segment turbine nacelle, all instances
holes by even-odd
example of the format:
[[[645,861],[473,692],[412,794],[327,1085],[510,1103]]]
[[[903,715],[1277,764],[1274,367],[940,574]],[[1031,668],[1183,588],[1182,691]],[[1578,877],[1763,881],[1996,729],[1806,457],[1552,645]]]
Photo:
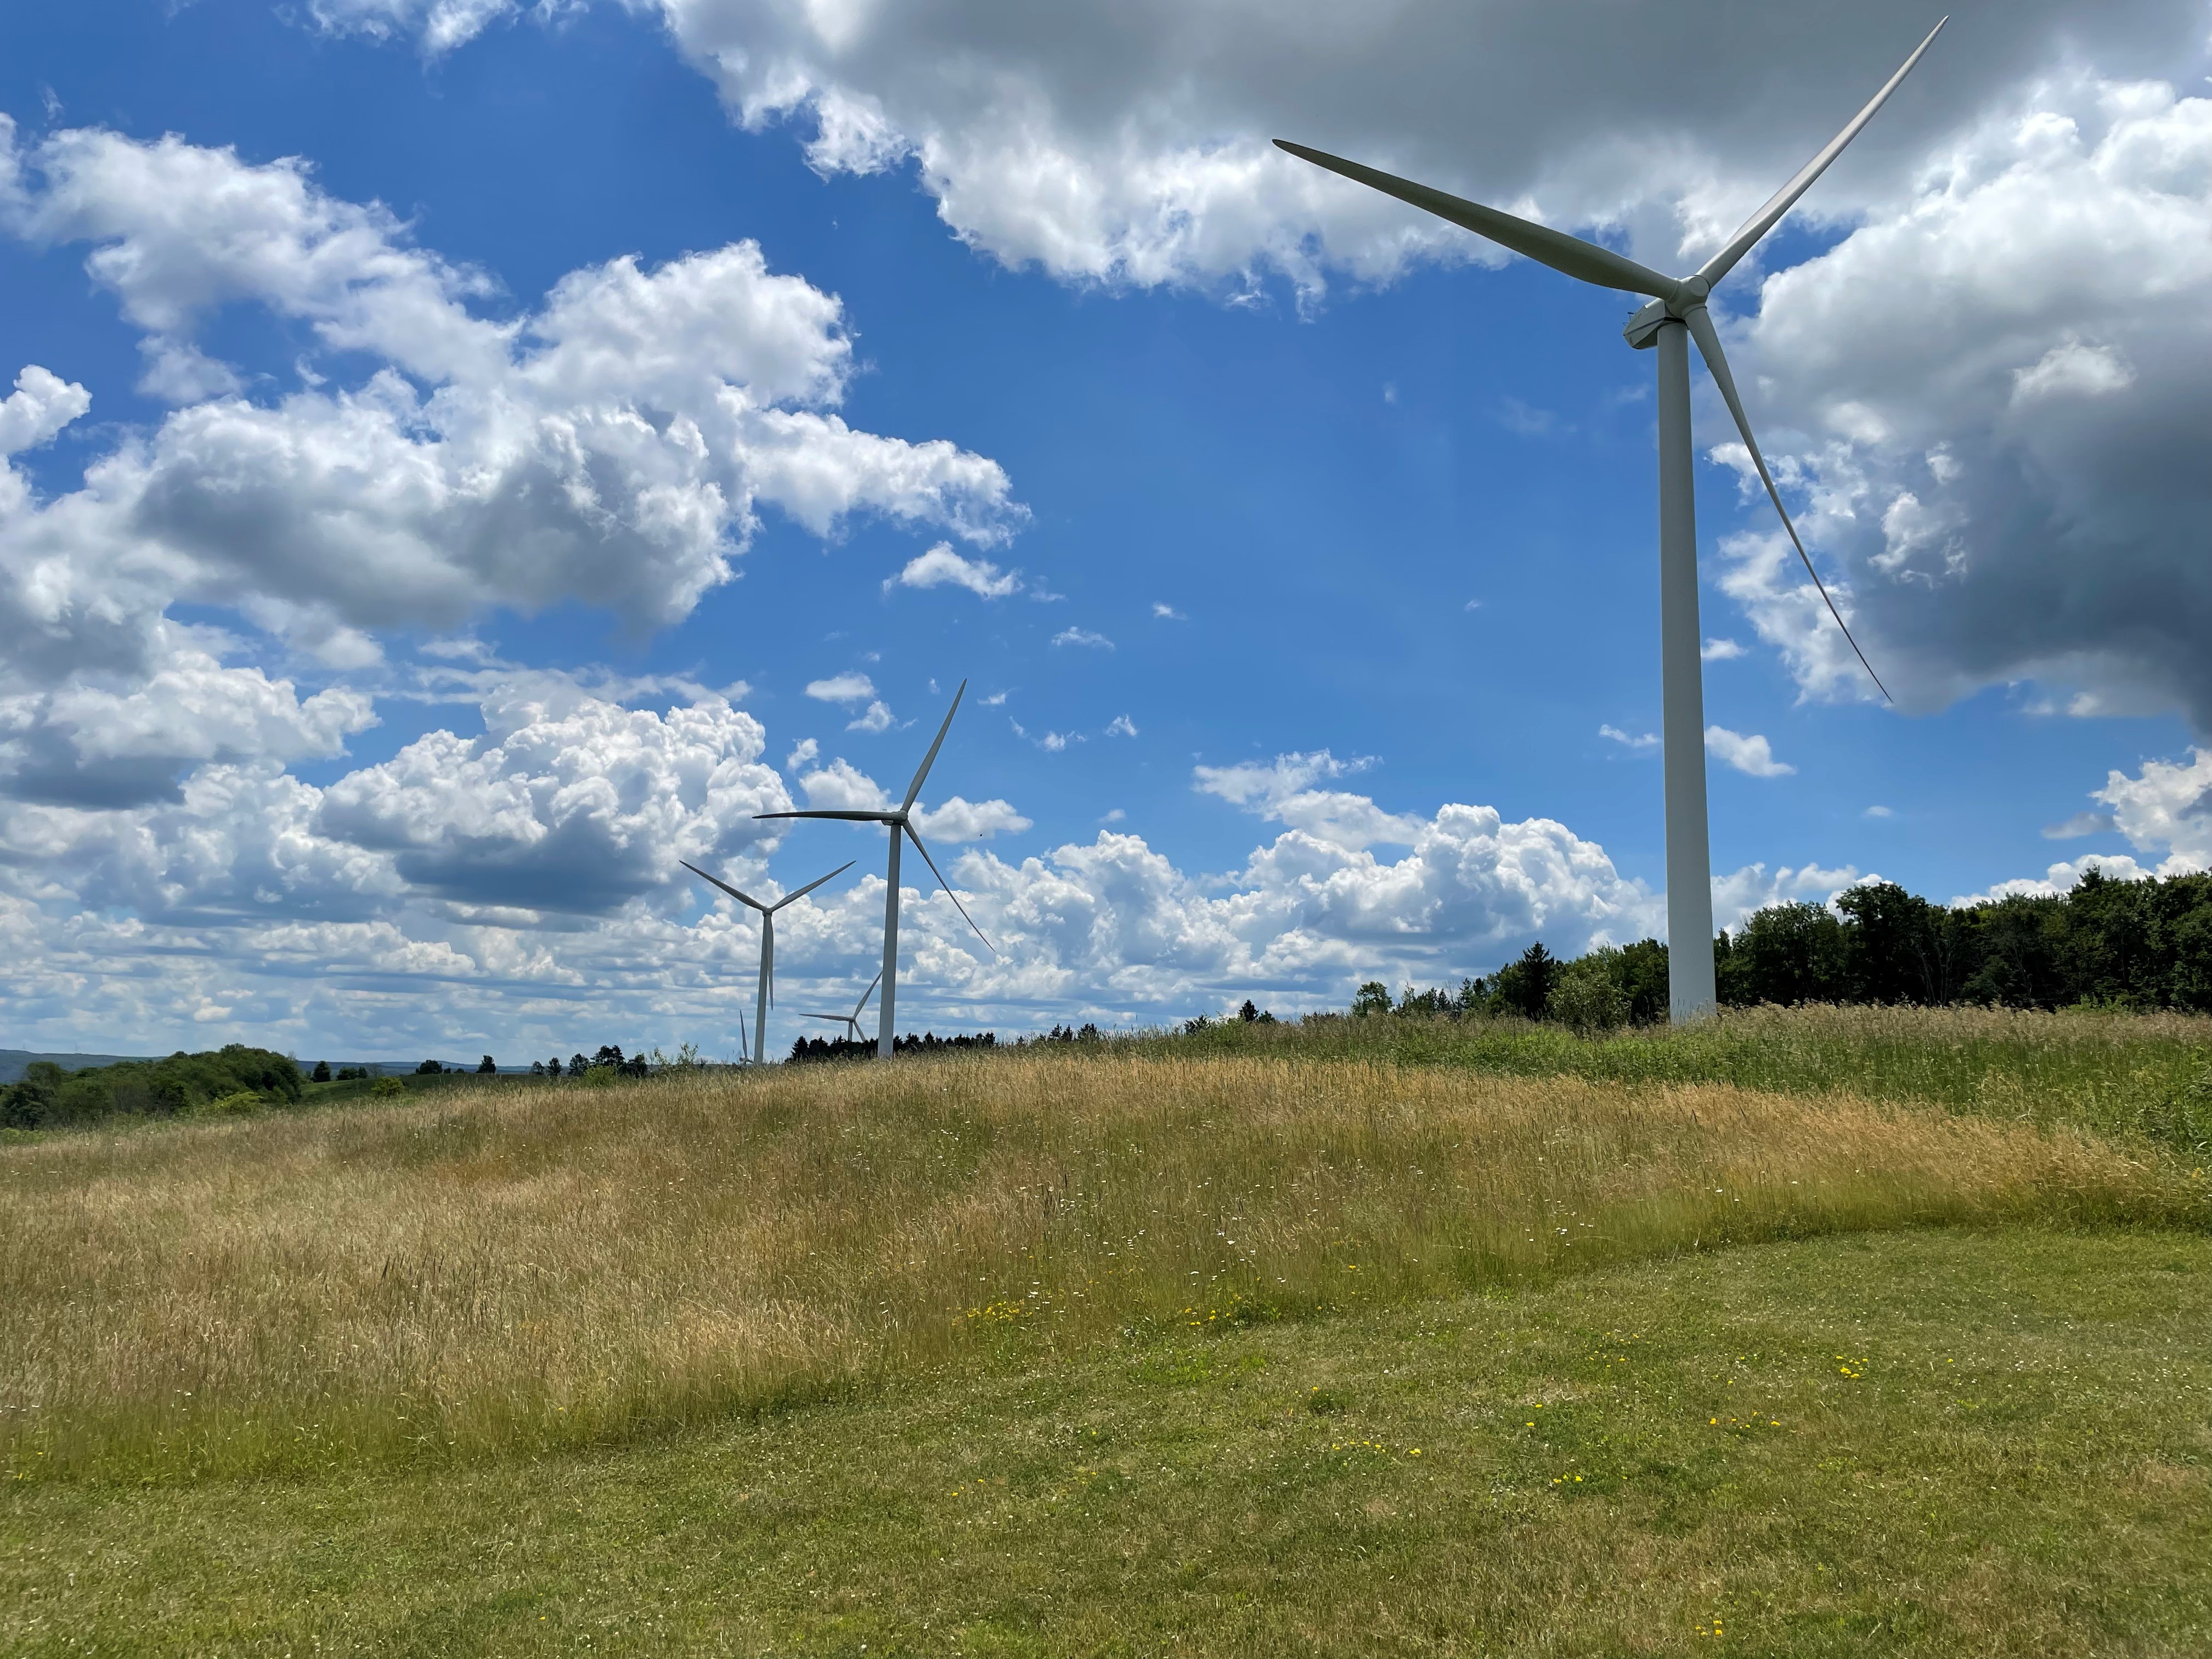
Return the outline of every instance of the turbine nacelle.
[[[1691,311],[1704,309],[1713,286],[1701,275],[1684,279],[1673,296],[1654,299],[1633,314],[1624,328],[1624,338],[1635,349],[1650,349],[1656,345],[1659,328],[1668,320],[1687,322]]]

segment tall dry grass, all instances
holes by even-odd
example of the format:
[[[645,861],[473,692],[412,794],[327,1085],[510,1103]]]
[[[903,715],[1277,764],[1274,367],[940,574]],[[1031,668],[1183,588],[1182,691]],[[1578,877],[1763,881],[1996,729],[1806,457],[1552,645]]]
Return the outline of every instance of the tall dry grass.
[[[1457,1066],[1515,1076],[1565,1075],[1638,1085],[1718,1082],[1784,1092],[1846,1091],[1870,1100],[1925,1103],[1958,1112],[2043,1124],[2071,1123],[2104,1135],[2154,1140],[2184,1156],[2212,1156],[2212,1017],[2170,1012],[2044,1011],[1966,1007],[1768,1006],[1729,1010],[1687,1026],[1655,1026],[1580,1036],[1559,1025],[1513,1019],[1331,1016],[1273,1025],[1217,1024],[1194,1034],[1128,1040],[1136,1052],[1250,1054]]]
[[[1005,1340],[1083,1342],[1138,1320],[1206,1324],[1521,1278],[1584,1263],[1820,1231],[2006,1219],[2203,1224],[2202,1179],[2070,1131],[1707,1085],[1657,1089],[1254,1055],[1188,1059],[1001,1054],[922,1063],[693,1075],[606,1090],[489,1088],[428,1103],[0,1147],[0,1451],[15,1475],[181,1474],[524,1449],[621,1435],[833,1389]]]

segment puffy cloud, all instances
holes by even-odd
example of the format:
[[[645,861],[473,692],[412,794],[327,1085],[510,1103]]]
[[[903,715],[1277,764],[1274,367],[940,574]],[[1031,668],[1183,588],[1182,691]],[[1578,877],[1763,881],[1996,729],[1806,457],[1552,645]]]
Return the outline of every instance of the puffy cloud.
[[[589,698],[557,710],[526,695],[495,697],[483,704],[486,733],[472,739],[439,731],[408,745],[389,762],[354,772],[325,791],[315,823],[331,839],[391,854],[395,874],[416,891],[472,904],[562,913],[600,914],[669,883],[678,861],[732,857],[774,835],[752,815],[792,805],[779,775],[760,761],[766,740],[757,720],[716,700],[658,714]]]
[[[1050,642],[1054,647],[1073,646],[1089,648],[1115,649],[1114,641],[1101,634],[1071,626],[1054,635]]]
[[[911,443],[852,429],[836,412],[853,364],[840,304],[799,278],[769,272],[757,245],[743,241],[647,269],[628,257],[568,274],[534,311],[494,321],[471,307],[495,292],[492,279],[416,246],[388,210],[329,196],[297,160],[258,165],[171,137],[145,143],[100,130],[64,131],[19,152],[10,127],[0,139],[21,185],[4,219],[40,242],[89,244],[87,270],[147,335],[152,390],[196,400],[88,467],[82,489],[9,525],[0,555],[19,580],[27,562],[64,559],[97,574],[158,570],[167,596],[239,607],[261,623],[312,641],[338,629],[454,622],[493,604],[532,611],[570,596],[604,605],[640,624],[675,621],[729,573],[765,505],[824,535],[853,514],[872,513],[994,544],[1020,518],[996,464],[941,441]],[[263,404],[228,394],[236,376],[198,354],[193,331],[216,307],[243,301],[305,325],[329,353],[360,353],[380,366],[354,386],[313,385]],[[24,391],[48,424],[69,413],[50,386]],[[9,428],[33,418],[11,398]]]
[[[2065,839],[2118,831],[2144,859],[2126,854],[2094,853],[2051,865],[2042,878],[2023,878],[1999,883],[1981,892],[1953,898],[1954,905],[1970,905],[2017,896],[2054,896],[2069,891],[2090,867],[2099,868],[2109,879],[2130,880],[2186,874],[2212,869],[2212,751],[2197,746],[2187,763],[2149,760],[2133,778],[2118,769],[2109,771],[2106,786],[2090,795],[2108,810],[2083,812],[2042,831],[2046,837]],[[2145,862],[2162,853],[2166,855],[2154,864]]]
[[[1745,654],[1744,647],[1735,639],[1709,637],[1704,642],[1700,653],[1702,660],[1708,662],[1730,660],[1741,658]]]
[[[38,365],[27,366],[16,377],[14,392],[0,403],[0,459],[41,445],[88,410],[92,398],[83,386],[68,382]]]
[[[870,702],[865,711],[848,723],[846,729],[870,733],[879,733],[890,728],[894,723],[893,716],[886,703],[879,700]]]
[[[260,165],[171,136],[145,143],[100,129],[61,131],[27,149],[0,117],[0,227],[42,244],[85,246],[87,271],[143,333],[146,392],[183,405],[92,459],[77,489],[43,501],[14,467],[0,473],[0,792],[49,802],[121,807],[173,796],[191,766],[330,757],[374,718],[364,691],[271,673],[246,641],[169,620],[177,603],[224,607],[278,639],[297,665],[343,672],[380,665],[374,630],[401,624],[449,626],[491,605],[530,611],[576,597],[641,624],[678,619],[730,570],[768,505],[821,534],[863,511],[994,544],[1019,520],[996,464],[942,442],[910,443],[852,429],[835,412],[852,369],[852,344],[836,299],[769,268],[749,241],[646,268],[628,257],[568,274],[536,307],[495,321],[478,310],[496,284],[418,246],[388,210],[330,196],[296,159]],[[331,385],[303,367],[304,386],[259,402],[240,395],[242,374],[201,352],[195,334],[214,311],[241,302],[304,327],[322,351],[371,365],[357,385]],[[43,443],[90,406],[85,389],[33,364],[0,404],[0,456]]]
[[[1599,734],[1608,740],[1634,751],[1644,751],[1655,750],[1660,746],[1661,739],[1656,733],[1632,734],[1609,724],[1601,724]]]
[[[27,1034],[137,1032],[143,1047],[237,1036],[332,1052],[567,1050],[584,1039],[708,1042],[749,989],[757,926],[682,878],[678,858],[772,889],[769,854],[804,851],[803,878],[881,842],[832,824],[757,823],[752,814],[787,805],[757,721],[711,693],[666,707],[634,708],[569,678],[493,665],[451,671],[441,686],[482,709],[483,732],[434,732],[319,790],[261,762],[202,763],[171,799],[107,812],[20,804],[0,809],[0,934],[24,945],[0,966],[0,986]],[[1431,817],[1388,813],[1367,798],[1318,790],[1353,769],[1323,752],[1208,774],[1206,792],[1285,827],[1230,878],[1193,878],[1138,836],[1114,832],[1017,858],[971,847],[945,870],[1000,951],[988,953],[927,879],[908,896],[905,1000],[917,1023],[1024,1025],[1065,1016],[1162,1019],[1250,991],[1286,1007],[1340,1005],[1358,978],[1441,978],[1486,969],[1537,933],[1565,952],[1656,928],[1662,902],[1615,872],[1601,849],[1545,819],[1507,824],[1490,808],[1448,805]],[[883,882],[866,872],[801,901],[778,920],[779,956],[791,1001],[856,994],[878,945]],[[938,846],[1023,835],[1032,826],[1009,802],[951,798],[917,814],[922,834]],[[811,805],[872,807],[885,802],[875,781],[840,759],[800,780]],[[1401,847],[1395,861],[1369,850],[1382,840]]]
[[[896,585],[921,589],[949,585],[962,587],[984,599],[1005,598],[1020,589],[1018,572],[1002,572],[988,560],[964,558],[945,543],[939,543],[908,562],[896,575],[882,584],[886,593]]]
[[[1126,713],[1116,716],[1105,729],[1108,736],[1122,736],[1134,738],[1139,735],[1139,731],[1133,720]]]
[[[175,793],[178,773],[198,762],[330,757],[343,752],[345,738],[377,723],[370,697],[349,687],[331,687],[301,699],[291,680],[272,680],[258,667],[225,667],[214,654],[191,644],[189,632],[163,624],[163,639],[174,643],[161,666],[127,690],[76,679],[53,690],[0,697],[0,791],[20,799],[96,807],[128,805]]]
[[[1660,258],[1718,240],[1826,138],[1926,30],[1925,11],[1887,0],[1843,13],[1774,14],[1746,0],[1718,0],[1688,32],[1665,11],[1624,11],[1597,33],[1541,0],[1423,1],[1353,13],[1314,0],[1261,7],[1220,0],[1022,17],[976,0],[938,5],[778,6],[751,0],[659,0],[662,21],[748,126],[796,120],[817,170],[864,172],[911,163],[957,235],[1000,259],[1082,280],[1246,283],[1271,270],[1312,289],[1329,267],[1374,279],[1422,256],[1477,257],[1470,239],[1271,150],[1269,137],[1293,136],[1559,223],[1621,223]],[[1852,167],[1822,182],[1820,209],[1844,212],[1884,187],[1947,112],[1969,108],[2071,46],[2076,17],[2060,0],[2031,0],[1950,44],[1856,147]],[[2187,0],[2136,0],[2100,11],[2098,50],[2127,73],[2191,59],[2201,50],[2202,12]],[[371,33],[410,32],[434,52],[516,9],[512,0],[317,0],[325,26]]]
[[[2169,874],[2212,868],[2212,750],[2194,748],[2188,763],[2149,761],[2134,779],[2116,769],[2109,774],[2106,786],[2091,797],[2107,805],[2117,829],[2141,852],[2166,848],[2170,854],[2160,873]]]
[[[1883,677],[1907,708],[1929,709],[1984,685],[2034,679],[2080,689],[2057,703],[2081,714],[2179,707],[2199,728],[2212,729],[2212,568],[2194,554],[2212,508],[2212,480],[2193,435],[2212,428],[2212,98],[2180,96],[2165,82],[2118,80],[2075,70],[2017,93],[1935,152],[1908,190],[1823,255],[1767,278],[1743,337],[1783,478],[1808,505],[1801,524],[1817,557],[1842,566],[1839,600]],[[1731,541],[1722,580],[1809,694],[1836,698],[1874,696],[1781,538],[1763,532]]]
[[[2111,880],[2139,880],[2160,872],[2146,868],[2126,854],[2088,854],[2078,860],[2051,864],[2044,877],[2016,878],[1996,884],[1979,893],[1954,896],[1952,905],[1960,908],[2013,897],[2051,897],[2068,894],[2087,872],[2094,868]]]
[[[1715,926],[1723,930],[1733,930],[1755,911],[1778,904],[1804,902],[1830,903],[1850,886],[1882,879],[1878,874],[1862,875],[1853,866],[1828,870],[1809,864],[1796,868],[1783,866],[1770,875],[1765,863],[1753,863],[1726,876],[1714,877],[1712,884]]]
[[[864,673],[848,672],[808,683],[805,695],[817,700],[836,703],[848,703],[867,700],[874,695],[875,689],[870,678]]]
[[[1342,762],[1326,750],[1280,755],[1271,763],[1246,763],[1226,768],[1198,767],[1194,769],[1195,788],[1229,801],[1267,819],[1289,824],[1310,838],[1353,851],[1377,843],[1413,845],[1424,830],[1419,819],[1385,812],[1369,797],[1345,792],[1317,790],[1312,785],[1364,771],[1375,763],[1366,757]]]
[[[960,843],[987,840],[1000,833],[1019,834],[1032,827],[1032,821],[1021,814],[1006,800],[997,799],[974,804],[955,795],[934,809],[917,809],[914,816],[917,825],[929,841]]]
[[[880,787],[841,757],[833,760],[828,766],[803,776],[799,781],[811,808],[846,811],[885,811],[894,804]]]
[[[1736,770],[1755,777],[1769,778],[1793,775],[1796,768],[1774,758],[1768,738],[1759,734],[1741,734],[1716,725],[1705,728],[1706,750]]]

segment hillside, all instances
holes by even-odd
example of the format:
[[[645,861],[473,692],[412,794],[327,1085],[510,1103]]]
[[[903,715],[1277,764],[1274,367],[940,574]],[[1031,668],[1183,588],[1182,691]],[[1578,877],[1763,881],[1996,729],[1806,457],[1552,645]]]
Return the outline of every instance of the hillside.
[[[562,1083],[469,1083],[372,1106],[36,1137],[0,1148],[0,1194],[20,1243],[0,1263],[0,1449],[8,1470],[1,1647],[37,1653],[89,1634],[120,1650],[157,1626],[173,1651],[348,1645],[392,1652],[861,1651],[1714,1651],[1714,1633],[1754,1651],[2038,1652],[2063,1627],[2099,1651],[2184,1651],[2211,1634],[2211,1219],[2203,1161],[2150,1133],[2176,1111],[2144,1043],[2193,1052],[2197,1028],[2108,1025],[2109,1089],[2079,1090],[2088,1038],[2063,1022],[2033,1028],[2073,1059],[2008,1076],[1993,1046],[1972,1103],[1502,1071],[1342,1054],[1074,1044],[910,1062]],[[1955,1051],[1961,1028],[1936,1022],[1921,1046]]]

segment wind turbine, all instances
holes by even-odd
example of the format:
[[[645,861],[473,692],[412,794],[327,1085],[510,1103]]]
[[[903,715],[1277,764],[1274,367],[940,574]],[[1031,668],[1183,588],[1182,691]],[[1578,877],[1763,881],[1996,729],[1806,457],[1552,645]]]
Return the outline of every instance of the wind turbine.
[[[809,1013],[805,1017],[845,1024],[848,1029],[850,1041],[857,1043],[862,1041],[859,1017],[873,994],[883,976],[880,970],[849,1015],[816,1013]]]
[[[753,1063],[765,1063],[767,1055],[766,1030],[768,1008],[772,1005],[775,939],[773,915],[778,911],[851,867],[852,861],[770,903],[756,899],[686,862],[683,866],[757,912],[763,916],[763,936],[752,1042]]]
[[[878,1051],[879,1057],[890,1058],[893,1053],[902,836],[912,840],[945,893],[977,936],[995,956],[995,948],[969,917],[935,865],[913,825],[909,814],[941,747],[968,684],[963,678],[939,730],[898,808],[882,810],[812,810],[754,815],[762,819],[810,818],[883,823],[890,829]]]
[[[1834,620],[1886,699],[1889,696],[1835,608],[1787,514],[1750,427],[1705,303],[1713,288],[1765,236],[1875,115],[1933,44],[1945,17],[1850,124],[1753,216],[1694,275],[1671,278],[1591,242],[1349,161],[1278,138],[1279,149],[1410,204],[1578,280],[1653,298],[1628,321],[1623,334],[1633,349],[1657,349],[1663,736],[1671,1016],[1677,1023],[1711,1010],[1716,1002],[1705,777],[1687,340],[1692,338],[1726,404],[1772,504]]]

